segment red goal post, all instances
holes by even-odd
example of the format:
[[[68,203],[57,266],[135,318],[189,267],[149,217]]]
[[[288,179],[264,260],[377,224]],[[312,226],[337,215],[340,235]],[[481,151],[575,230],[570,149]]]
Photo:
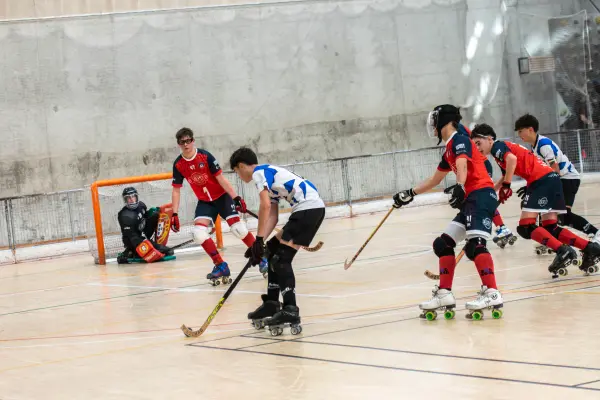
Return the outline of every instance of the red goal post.
[[[115,251],[124,249],[121,239],[120,230],[116,222],[118,210],[123,206],[121,194],[123,188],[127,185],[138,186],[139,200],[144,202],[149,208],[155,206],[159,207],[164,204],[170,203],[172,173],[156,174],[95,181],[90,187],[93,212],[93,222],[95,241],[90,238],[90,249],[96,260],[97,264],[105,265],[109,255],[114,255]],[[220,217],[215,224],[215,232],[218,249],[223,247],[223,239]],[[103,210],[101,196],[110,200],[110,206],[105,205],[105,212],[110,215],[103,217]],[[145,201],[147,196],[163,204],[150,204]],[[182,242],[191,238],[191,224],[188,228],[190,234]],[[183,237],[185,224],[183,220],[181,231]],[[168,245],[172,247],[171,242],[172,232]],[[110,235],[110,242],[107,247],[107,240]],[[182,192],[182,202],[184,196]]]

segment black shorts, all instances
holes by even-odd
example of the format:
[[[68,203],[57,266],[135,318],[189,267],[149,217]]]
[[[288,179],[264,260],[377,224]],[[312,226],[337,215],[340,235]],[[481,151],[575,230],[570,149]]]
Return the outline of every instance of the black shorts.
[[[566,206],[560,177],[557,173],[553,172],[544,176],[528,185],[522,205],[522,210],[530,212],[544,213],[555,212],[559,214],[566,213]]]
[[[302,246],[309,246],[318,231],[325,216],[325,208],[314,208],[316,209],[311,209],[294,212],[290,215],[288,222],[284,225],[281,240],[288,242],[292,240],[294,244]]]
[[[453,220],[453,223],[460,226],[466,230],[467,238],[476,237],[481,237],[487,239],[491,238],[492,226],[492,220],[499,203],[496,192],[491,187],[472,191],[467,197],[460,211]]]
[[[226,193],[211,202],[207,202],[200,200],[198,202],[195,211],[195,220],[200,219],[209,219],[215,222],[218,215],[225,220],[232,217],[240,217],[236,210],[233,199]]]
[[[563,191],[564,200],[567,207],[572,207],[574,203],[576,194],[577,194],[580,184],[580,179],[561,179]]]

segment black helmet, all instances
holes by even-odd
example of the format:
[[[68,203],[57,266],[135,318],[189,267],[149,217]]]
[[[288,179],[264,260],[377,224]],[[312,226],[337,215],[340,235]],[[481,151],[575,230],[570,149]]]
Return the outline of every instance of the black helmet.
[[[133,187],[127,187],[123,190],[122,195],[122,197],[125,204],[127,208],[132,209],[136,209],[138,206],[139,199],[137,190]],[[130,199],[134,199],[131,202]]]
[[[434,110],[429,113],[427,121],[427,128],[429,136],[433,138],[438,137],[438,145],[442,142],[441,129],[446,125],[451,122],[459,123],[462,118],[459,108],[448,104],[444,105],[440,105],[434,108]]]

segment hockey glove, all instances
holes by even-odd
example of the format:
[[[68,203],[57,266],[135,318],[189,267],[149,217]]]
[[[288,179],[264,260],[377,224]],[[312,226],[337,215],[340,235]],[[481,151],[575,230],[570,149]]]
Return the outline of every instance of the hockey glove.
[[[501,187],[499,191],[499,200],[501,204],[504,204],[506,200],[512,196],[513,192],[511,188],[511,183],[509,182],[503,182]]]
[[[243,198],[239,196],[238,196],[234,198],[233,201],[234,202],[236,211],[240,213],[246,213],[247,211],[247,207],[245,202]]]
[[[525,196],[527,188],[527,186],[523,186],[517,190],[517,194],[519,198],[523,199]]]
[[[180,228],[180,224],[179,220],[178,215],[177,213],[173,213],[171,219],[171,228],[173,231],[174,232],[179,232]]]
[[[411,189],[402,191],[395,194],[393,197],[394,202],[393,207],[395,208],[399,208],[412,202],[416,194],[412,188]]]
[[[259,264],[263,257],[265,253],[264,241],[262,237],[257,236],[252,246],[247,249],[244,255],[246,259],[247,258],[251,260],[251,265],[254,266]]]
[[[456,184],[451,186],[444,190],[444,193],[451,195],[449,203],[452,208],[459,209],[461,208],[464,202],[466,194],[463,184]]]

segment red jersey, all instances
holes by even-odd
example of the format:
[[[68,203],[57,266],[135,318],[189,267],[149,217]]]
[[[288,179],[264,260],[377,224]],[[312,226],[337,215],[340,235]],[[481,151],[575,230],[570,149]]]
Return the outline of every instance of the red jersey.
[[[468,136],[455,133],[446,144],[446,149],[438,166],[438,170],[448,172],[452,170],[456,174],[456,160],[460,158],[467,158],[467,176],[465,184],[465,192],[467,197],[473,191],[485,188],[493,188],[494,184],[487,171],[485,164],[486,158],[478,151],[472,151],[476,147],[474,143]]]
[[[511,153],[517,157],[517,165],[514,174],[526,180],[527,184],[528,185],[546,175],[553,172],[552,168],[547,165],[544,161],[536,156],[533,152],[518,144],[506,141],[496,141],[493,145],[491,151],[493,156],[502,170],[503,176],[506,169],[506,154]]]
[[[211,202],[217,199],[223,195],[225,191],[215,178],[222,173],[222,169],[212,154],[202,149],[196,149],[196,153],[191,159],[187,159],[180,155],[175,161],[173,167],[173,176],[172,187],[182,187],[184,178],[187,180],[198,199],[207,202]]]

